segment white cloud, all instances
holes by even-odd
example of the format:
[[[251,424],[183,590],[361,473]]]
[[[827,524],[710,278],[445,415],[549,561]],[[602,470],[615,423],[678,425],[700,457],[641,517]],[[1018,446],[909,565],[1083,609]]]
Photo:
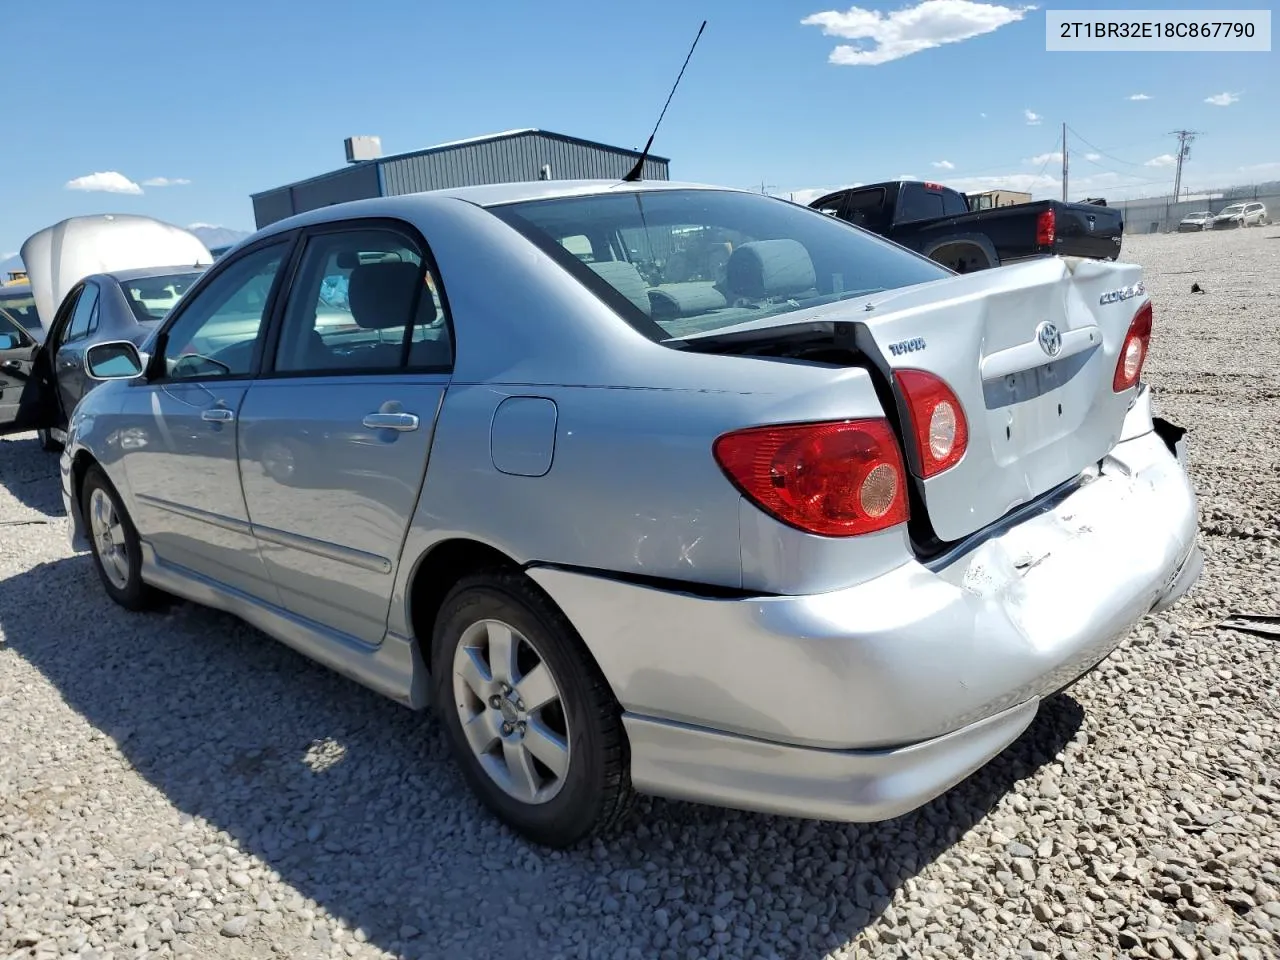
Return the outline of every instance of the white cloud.
[[[1133,101],[1147,101],[1152,99],[1152,97],[1144,93],[1136,93],[1128,97],[1128,100]]]
[[[955,164],[946,159],[932,162],[932,166],[935,168],[948,171],[955,169]]]
[[[141,187],[120,173],[115,171],[99,172],[72,179],[65,184],[65,189],[88,192],[102,192],[137,195],[143,193]]]
[[[916,178],[914,174],[910,173],[904,173],[902,174],[898,174],[891,179],[895,180],[915,180]]]
[[[1102,157],[1102,155],[1098,153],[1087,153],[1084,158],[1088,161],[1094,162],[1099,161]]]
[[[1207,97],[1204,102],[1217,106],[1225,107],[1237,102],[1240,98],[1238,94],[1227,92],[1218,94]]]
[[[1171,154],[1162,154],[1145,162],[1144,166],[1158,168],[1172,166],[1177,162],[1176,156]]]
[[[1062,158],[1062,151],[1054,151],[1037,155],[1027,159],[1025,162],[1031,165],[1043,165],[1052,162],[1061,162]]]
[[[214,224],[203,222],[195,222],[187,225],[187,229],[223,229],[223,225]]]
[[[829,56],[829,62],[838,65],[875,66],[946,44],[958,42],[991,32],[1021,19],[1035,6],[1011,7],[968,0],[924,0],[916,5],[888,13],[852,6],[846,12],[830,11],[816,13],[804,18],[800,24],[821,27],[824,35],[863,42],[837,45]]]
[[[153,187],[163,187],[188,185],[192,182],[188,179],[180,178],[153,177],[142,181],[142,186]]]
[[[983,119],[987,119],[987,115],[985,112],[981,112],[983,113],[980,113],[980,117]]]
[[[1264,162],[1240,167],[1239,171],[1249,173],[1263,173],[1271,171],[1280,170],[1280,162]]]
[[[1024,109],[1024,117],[1028,125],[1038,125],[1043,121],[1041,116],[1028,109]]]
[[[1060,190],[1060,183],[1058,179],[1046,175],[1028,174],[1012,174],[1008,175],[959,178],[949,181],[948,186],[966,193],[973,193],[991,190],[1008,190],[1033,193]]]

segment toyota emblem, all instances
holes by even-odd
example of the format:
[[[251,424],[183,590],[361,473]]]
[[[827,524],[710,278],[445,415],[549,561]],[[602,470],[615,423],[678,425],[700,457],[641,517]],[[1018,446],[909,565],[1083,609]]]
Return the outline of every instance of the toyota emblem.
[[[1037,327],[1037,339],[1041,348],[1048,357],[1055,357],[1060,353],[1062,346],[1062,339],[1061,334],[1056,325],[1049,321],[1044,321]]]

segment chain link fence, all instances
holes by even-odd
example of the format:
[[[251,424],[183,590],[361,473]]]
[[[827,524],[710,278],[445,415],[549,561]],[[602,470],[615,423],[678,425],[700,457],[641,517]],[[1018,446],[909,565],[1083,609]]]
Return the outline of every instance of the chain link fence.
[[[1193,213],[1208,211],[1214,215],[1233,203],[1258,201],[1266,205],[1267,219],[1274,223],[1280,216],[1280,180],[1257,184],[1225,188],[1217,190],[1200,190],[1175,200],[1172,195],[1123,201],[1110,201],[1108,205],[1124,211],[1124,233],[1156,233],[1176,231],[1181,220]]]

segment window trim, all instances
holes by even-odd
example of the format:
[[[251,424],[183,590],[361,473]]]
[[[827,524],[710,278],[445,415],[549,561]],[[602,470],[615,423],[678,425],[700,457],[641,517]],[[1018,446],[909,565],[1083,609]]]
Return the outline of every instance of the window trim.
[[[410,375],[452,376],[457,364],[457,342],[454,324],[441,271],[429,245],[419,229],[408,221],[392,217],[363,217],[318,223],[299,228],[290,269],[289,284],[277,303],[263,351],[262,361],[255,375],[256,380],[315,379],[337,377],[392,377]],[[308,242],[318,236],[366,231],[381,230],[399,235],[418,248],[424,268],[434,275],[444,323],[448,331],[451,359],[448,365],[422,365],[412,366],[407,363],[407,353],[411,340],[403,341],[400,363],[394,370],[381,366],[278,371],[275,366],[288,305],[294,293]],[[411,307],[415,318],[425,287],[422,283]]]
[[[261,370],[264,352],[264,335],[269,333],[276,312],[282,304],[281,289],[291,282],[298,252],[298,233],[296,229],[265,236],[238,251],[235,257],[220,259],[202,274],[165,318],[156,333],[148,366],[142,377],[129,382],[133,386],[219,382],[233,383],[256,378]],[[256,338],[249,371],[241,375],[173,378],[167,375],[164,365],[164,353],[172,327],[179,322],[204,287],[213,282],[227,270],[264,249],[279,245],[285,249],[269,293]]]

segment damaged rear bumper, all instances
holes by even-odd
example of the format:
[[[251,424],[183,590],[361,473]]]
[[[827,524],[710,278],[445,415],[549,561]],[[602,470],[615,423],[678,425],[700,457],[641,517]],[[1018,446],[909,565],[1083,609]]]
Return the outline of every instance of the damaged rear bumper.
[[[1072,489],[939,563],[910,563],[855,587],[817,595],[711,599],[557,569],[529,570],[580,631],[624,708],[635,786],[648,793],[771,812],[847,820],[880,820],[910,811],[948,789],[1004,749],[1030,723],[1042,698],[1068,686],[1114,650],[1142,616],[1169,607],[1190,589],[1201,572],[1195,497],[1184,470],[1185,440],[1153,427],[1144,391],[1113,453]]]

